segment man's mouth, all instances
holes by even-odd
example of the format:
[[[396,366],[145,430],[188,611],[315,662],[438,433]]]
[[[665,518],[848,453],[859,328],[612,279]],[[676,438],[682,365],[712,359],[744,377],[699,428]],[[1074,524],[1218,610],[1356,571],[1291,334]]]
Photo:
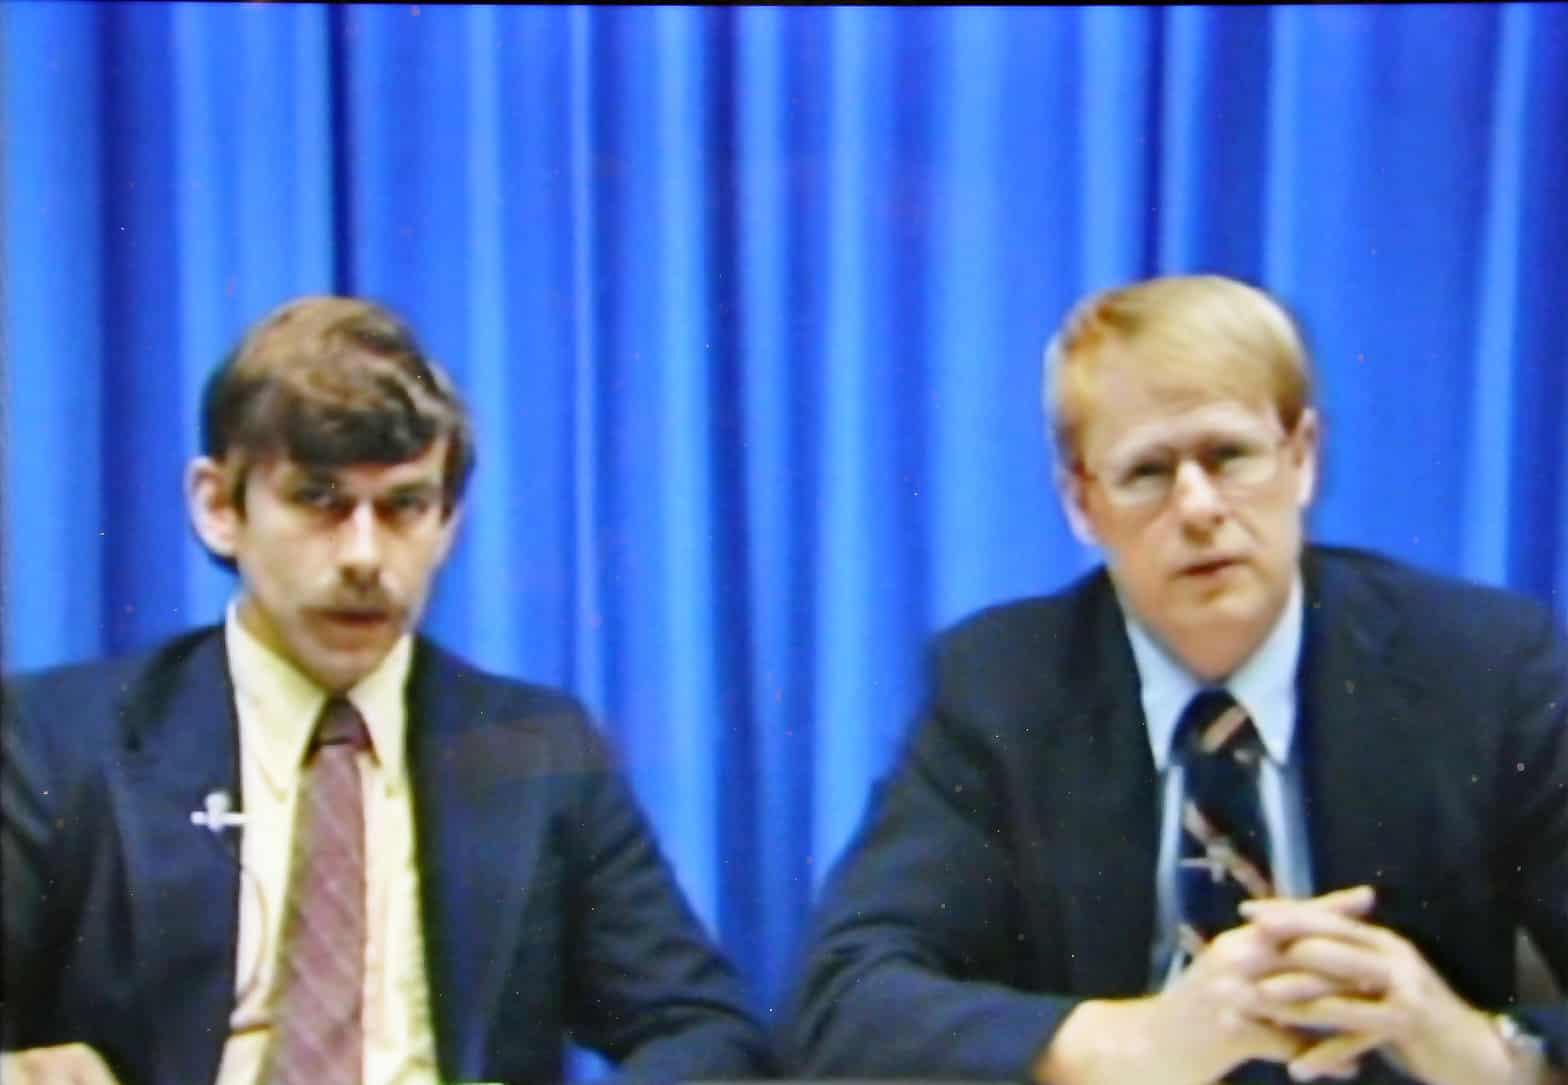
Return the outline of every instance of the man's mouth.
[[[1211,575],[1240,564],[1242,559],[1232,556],[1220,556],[1188,564],[1182,568],[1180,575],[1198,577]]]
[[[348,607],[350,608],[324,608],[319,613],[331,623],[352,628],[373,628],[383,624],[391,619],[391,610],[384,608]]]

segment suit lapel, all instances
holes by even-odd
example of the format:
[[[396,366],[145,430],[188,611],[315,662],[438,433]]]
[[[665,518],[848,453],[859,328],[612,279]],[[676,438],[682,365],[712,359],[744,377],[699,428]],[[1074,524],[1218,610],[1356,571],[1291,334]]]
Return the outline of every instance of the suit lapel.
[[[1064,857],[1068,891],[1065,896],[1066,945],[1073,950],[1067,966],[1073,989],[1098,995],[1133,994],[1147,989],[1155,918],[1155,883],[1158,837],[1158,782],[1147,738],[1136,671],[1120,613],[1108,583],[1102,578],[1085,625],[1079,662],[1070,672],[1082,678],[1066,696],[1076,706],[1059,729],[1053,726],[1047,779],[1054,781],[1055,795],[1049,802],[1059,812],[1048,830],[1057,836],[1059,850],[1046,853]]]
[[[410,680],[408,744],[420,869],[422,921],[432,1017],[442,1078],[474,1078],[482,1075],[488,1031],[502,982],[514,958],[527,888],[544,834],[535,825],[547,815],[545,789],[518,785],[541,766],[548,754],[545,739],[525,721],[496,719],[500,706],[485,701],[496,687],[421,640]]]
[[[1422,862],[1418,853],[1427,837],[1428,813],[1421,787],[1400,786],[1400,766],[1410,766],[1422,749],[1422,681],[1395,669],[1388,657],[1388,643],[1398,619],[1394,603],[1347,564],[1313,554],[1307,564],[1306,630],[1299,684],[1303,727],[1296,742],[1304,762],[1306,812],[1311,842],[1314,889],[1319,892],[1360,884],[1386,885],[1399,877],[1391,866]],[[1387,919],[1385,905],[1398,903],[1379,900],[1379,913]]]
[[[221,789],[238,799],[237,728],[221,632],[210,632],[197,639],[177,641],[123,701],[126,745],[110,784],[113,820],[121,835],[129,900],[137,1004],[152,1007],[154,1018],[144,1022],[149,1045],[169,1036],[155,1051],[157,1081],[211,1081],[217,1071],[234,997],[238,894],[237,841],[231,836],[227,843],[190,821],[207,793]]]

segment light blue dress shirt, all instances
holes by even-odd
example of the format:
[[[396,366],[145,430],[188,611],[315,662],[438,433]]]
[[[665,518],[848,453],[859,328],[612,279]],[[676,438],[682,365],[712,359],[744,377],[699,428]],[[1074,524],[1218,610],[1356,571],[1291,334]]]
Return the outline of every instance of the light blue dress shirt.
[[[1280,896],[1306,897],[1313,891],[1300,759],[1294,748],[1297,713],[1296,679],[1302,638],[1303,590],[1298,573],[1281,616],[1262,644],[1222,685],[1252,718],[1267,752],[1260,775],[1260,801],[1270,844],[1275,888]],[[1194,695],[1209,687],[1173,658],[1123,604],[1122,611],[1140,681],[1140,694],[1152,754],[1161,785],[1162,809],[1157,868],[1157,923],[1151,954],[1151,990],[1161,988],[1175,978],[1188,961],[1176,946],[1177,904],[1175,873],[1179,850],[1179,814],[1182,796],[1183,768],[1174,761],[1172,747],[1180,717]]]

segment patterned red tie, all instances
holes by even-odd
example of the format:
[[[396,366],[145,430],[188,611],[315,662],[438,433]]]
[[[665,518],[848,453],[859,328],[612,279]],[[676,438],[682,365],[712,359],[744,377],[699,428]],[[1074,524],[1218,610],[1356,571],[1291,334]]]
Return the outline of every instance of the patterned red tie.
[[[289,912],[285,920],[274,1021],[275,1044],[268,1082],[276,1085],[356,1085],[360,1081],[363,1043],[361,1014],[365,967],[366,921],[365,835],[363,799],[356,754],[370,745],[363,717],[346,699],[334,698],[323,709],[305,765],[296,819]]]

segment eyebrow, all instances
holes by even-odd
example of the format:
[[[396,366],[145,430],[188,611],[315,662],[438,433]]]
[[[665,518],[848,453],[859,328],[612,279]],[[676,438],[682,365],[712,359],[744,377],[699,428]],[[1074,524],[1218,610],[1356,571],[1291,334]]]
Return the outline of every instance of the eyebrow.
[[[1134,461],[1156,454],[1166,454],[1176,452],[1180,446],[1168,440],[1160,440],[1142,444],[1134,445],[1124,449],[1112,449],[1107,452],[1106,459],[1113,462]]]
[[[415,493],[422,493],[438,491],[442,485],[440,479],[418,479],[395,484],[383,491],[382,496],[398,496]]]
[[[280,483],[287,488],[304,485],[327,485],[337,489],[341,484],[336,475],[327,469],[291,466],[285,468]]]
[[[1238,431],[1224,433],[1208,432],[1197,435],[1189,440],[1179,442],[1166,438],[1157,439],[1145,444],[1132,446],[1126,453],[1114,450],[1107,453],[1107,459],[1118,461],[1125,460],[1137,460],[1153,454],[1168,454],[1195,448],[1200,449],[1237,441],[1250,441],[1267,442],[1273,436],[1260,432]]]
[[[305,486],[326,486],[346,493],[351,492],[334,468],[289,465],[278,484],[287,490]],[[373,500],[388,496],[439,491],[443,485],[442,478],[421,476],[394,483],[368,496]]]

